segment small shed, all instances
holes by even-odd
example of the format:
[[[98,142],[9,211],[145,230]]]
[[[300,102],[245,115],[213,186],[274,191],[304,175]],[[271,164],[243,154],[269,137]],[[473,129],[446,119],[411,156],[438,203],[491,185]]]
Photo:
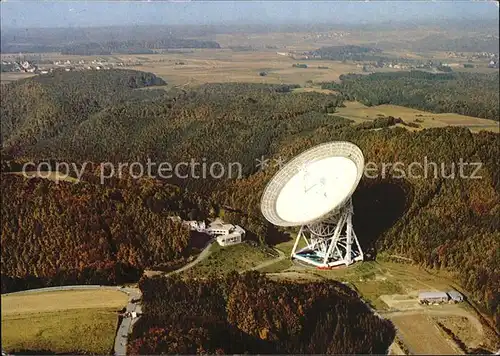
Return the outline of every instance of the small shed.
[[[426,304],[431,303],[439,303],[448,302],[449,298],[448,294],[444,292],[436,291],[437,292],[431,291],[427,292],[423,292],[419,293],[419,299],[420,303]]]
[[[463,300],[463,295],[457,291],[453,290],[447,293],[452,301],[456,303],[462,302]]]

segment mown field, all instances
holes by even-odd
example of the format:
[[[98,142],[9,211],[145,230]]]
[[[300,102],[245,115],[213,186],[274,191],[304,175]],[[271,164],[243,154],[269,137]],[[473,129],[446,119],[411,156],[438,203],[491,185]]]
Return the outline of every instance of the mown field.
[[[172,53],[173,54],[141,55],[145,60],[141,61],[142,65],[132,68],[139,70],[152,72],[172,84],[182,86],[194,86],[206,83],[242,82],[255,83],[280,84],[297,84],[304,85],[310,80],[318,82],[327,81],[337,81],[340,75],[349,72],[360,73],[361,69],[353,63],[343,63],[335,61],[322,60],[306,62],[279,55],[273,50],[250,51],[238,52],[227,49],[219,50],[204,49],[182,54]],[[306,63],[309,68],[297,68],[292,66],[296,63]],[[265,76],[258,75],[261,72],[266,72]],[[317,67],[329,67],[326,69],[321,69]],[[179,62],[185,63],[179,66]]]
[[[5,72],[7,73],[2,72],[0,76],[0,83],[3,84],[8,84],[8,83],[22,79],[28,78],[33,76],[36,75],[32,73],[28,73],[12,72],[13,73]]]
[[[443,127],[448,126],[463,126],[467,127],[473,132],[477,132],[481,130],[485,130],[499,133],[499,127],[498,123],[491,120],[451,113],[447,113],[437,114],[396,105],[382,105],[369,107],[357,102],[345,102],[343,108],[338,108],[334,115],[344,117],[352,120],[358,123],[369,120],[372,120],[380,116],[390,116],[399,117],[408,123],[414,122],[421,126],[422,129],[427,128]]]
[[[74,290],[72,291],[65,291],[2,295],[2,309],[1,313],[2,321],[2,348],[8,352],[19,352],[23,353],[34,352],[73,353],[82,352],[100,354],[108,354],[112,351],[118,319],[117,311],[124,307],[127,301],[127,297],[123,292],[108,290]]]

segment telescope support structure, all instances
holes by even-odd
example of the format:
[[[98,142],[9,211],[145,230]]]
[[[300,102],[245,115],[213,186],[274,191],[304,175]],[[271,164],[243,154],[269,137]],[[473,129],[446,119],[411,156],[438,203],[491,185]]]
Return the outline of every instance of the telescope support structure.
[[[291,258],[300,260],[318,267],[325,268],[338,266],[343,264],[347,266],[357,261],[363,261],[363,254],[352,224],[353,208],[351,199],[349,199],[346,204],[341,207],[340,210],[321,221],[306,225],[301,226],[291,253]],[[301,239],[305,241],[306,246],[297,251]]]

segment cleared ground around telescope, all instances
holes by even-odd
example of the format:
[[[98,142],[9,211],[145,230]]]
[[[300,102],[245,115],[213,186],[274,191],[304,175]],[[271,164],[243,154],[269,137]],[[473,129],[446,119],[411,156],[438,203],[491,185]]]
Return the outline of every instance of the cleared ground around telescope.
[[[201,277],[205,277],[211,274],[222,275],[232,271],[242,272],[256,268],[270,261],[274,260],[278,261],[279,256],[272,255],[272,250],[251,246],[247,243],[243,243],[222,247],[216,242],[210,246],[210,255],[191,268],[182,273],[183,275],[196,278]]]
[[[118,318],[117,311],[123,308],[127,303],[127,295],[119,291],[107,290],[76,290],[72,291],[65,291],[2,295],[1,299],[2,303],[2,346],[7,352],[18,351],[50,351],[60,353],[75,353],[83,350],[98,354],[109,354],[113,348]]]
[[[481,319],[473,309],[466,303],[431,306],[423,306],[418,303],[418,291],[449,290],[457,288],[454,276],[443,271],[427,270],[414,265],[386,261],[382,258],[378,261],[367,261],[353,265],[347,268],[343,267],[331,270],[320,270],[292,262],[288,259],[266,268],[269,278],[289,280],[296,282],[327,279],[342,281],[358,291],[364,300],[368,302],[384,317],[393,320],[407,347],[413,352],[431,354],[456,354],[460,352],[451,339],[437,324],[439,322],[449,329],[470,349],[484,346],[491,350],[498,350],[498,344],[494,331],[480,321]],[[293,239],[275,246],[289,256],[293,245]],[[419,345],[426,339],[428,332],[433,334],[431,341],[428,346]],[[440,343],[445,344],[433,350],[420,348],[431,347]]]

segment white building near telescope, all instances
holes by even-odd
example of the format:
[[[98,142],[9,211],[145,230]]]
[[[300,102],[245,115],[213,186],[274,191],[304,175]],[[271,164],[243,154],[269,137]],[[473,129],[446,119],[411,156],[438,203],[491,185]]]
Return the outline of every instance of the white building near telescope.
[[[215,237],[220,246],[226,246],[236,244],[242,242],[245,234],[245,230],[237,225],[229,224],[225,224],[221,219],[215,219],[205,230],[205,232]]]
[[[221,219],[217,218],[211,223],[207,226],[204,221],[198,221],[194,220],[190,221],[184,221],[179,217],[170,217],[170,219],[181,222],[187,226],[188,226],[191,231],[195,231],[207,234],[212,236],[216,238],[217,242],[222,246],[226,246],[235,244],[240,243],[243,241],[245,234],[245,230],[241,227],[237,225],[229,224],[224,223]]]
[[[295,226],[300,227],[291,255],[292,259],[297,259],[318,267],[331,267],[363,260],[363,253],[353,228],[352,217],[354,213],[351,198],[363,174],[364,158],[360,148],[349,142],[332,142],[314,147],[294,158],[273,177],[266,187],[261,200],[261,211],[267,220],[277,226]],[[298,250],[299,242],[304,242],[306,246]]]

